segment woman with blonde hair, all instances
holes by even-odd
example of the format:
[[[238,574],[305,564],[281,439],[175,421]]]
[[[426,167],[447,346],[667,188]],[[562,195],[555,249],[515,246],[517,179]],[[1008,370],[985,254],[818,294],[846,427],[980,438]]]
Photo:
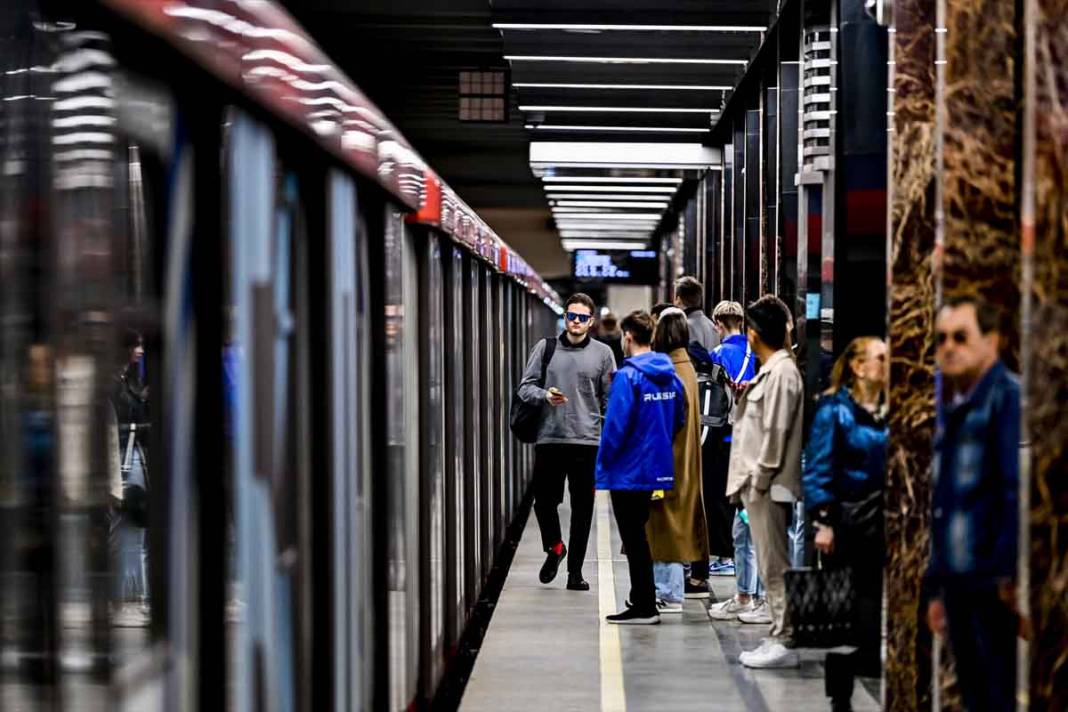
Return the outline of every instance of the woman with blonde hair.
[[[886,462],[887,430],[884,418],[884,391],[887,379],[887,345],[878,337],[859,337],[851,341],[831,371],[830,386],[818,403],[806,449],[803,479],[806,506],[816,529],[815,544],[825,568],[850,567],[855,595],[853,629],[856,651],[847,655],[828,653],[825,665],[825,691],[835,712],[849,710],[856,674],[880,675],[882,572],[884,554],[882,505]]]
[[[652,344],[653,350],[668,355],[683,386],[686,398],[686,424],[675,435],[673,443],[674,467],[674,488],[652,503],[647,530],[654,567],[659,613],[681,613],[684,596],[684,562],[709,559],[709,548],[702,494],[701,430],[697,376],[687,351],[689,330],[685,313],[676,307],[669,307],[662,312],[656,325]]]

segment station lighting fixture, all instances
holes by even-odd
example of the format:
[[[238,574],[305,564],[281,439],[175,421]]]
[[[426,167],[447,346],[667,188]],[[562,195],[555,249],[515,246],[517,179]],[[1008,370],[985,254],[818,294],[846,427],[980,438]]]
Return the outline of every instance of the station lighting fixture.
[[[566,112],[589,113],[681,113],[718,114],[719,110],[702,108],[656,107],[615,107],[591,106],[543,105],[520,105],[518,110],[526,112]]]
[[[508,61],[521,62],[593,63],[598,64],[686,64],[743,66],[747,64],[747,60],[741,59],[686,58],[642,57],[602,57],[559,55],[506,55],[502,58]]]
[[[500,30],[558,30],[588,32],[614,31],[635,32],[649,31],[654,32],[684,32],[757,33],[766,31],[766,26],[754,25],[654,25],[632,24],[586,24],[564,23],[493,23],[493,28]]]
[[[563,83],[515,82],[511,85],[516,88],[545,89],[570,89],[593,90],[643,90],[696,91],[732,91],[734,86],[726,85],[674,85],[652,84],[607,84]]]
[[[665,186],[660,187],[652,186],[597,186],[575,185],[553,185],[544,187],[547,192],[570,191],[596,192],[619,193],[663,193],[674,194],[676,187]]]
[[[585,183],[661,183],[677,185],[683,182],[683,178],[667,177],[647,177],[623,176],[619,177],[607,176],[543,176],[542,181],[548,183],[578,182]]]
[[[610,126],[568,125],[528,124],[524,127],[529,130],[546,131],[567,131],[582,132],[586,131],[605,132],[646,132],[669,133],[706,133],[710,129],[702,128],[652,127]]]
[[[579,207],[624,208],[651,208],[660,207],[665,208],[669,206],[669,201],[655,202],[621,202],[603,201],[599,200],[595,201],[561,200],[557,201],[550,201],[550,204],[559,207]]]
[[[651,205],[657,202],[670,199],[671,195],[608,195],[577,193],[551,193],[546,196],[550,200],[597,200],[645,202]]]
[[[662,217],[660,213],[625,213],[595,212],[587,212],[575,213],[568,210],[553,210],[553,216],[562,219],[589,219],[612,220],[633,220],[637,221],[650,220],[658,220]]]
[[[605,250],[618,249],[626,250],[633,249],[638,249],[646,245],[647,240],[630,242],[592,239],[588,240],[578,239],[561,239],[562,248],[566,251],[572,251],[582,249],[601,249]]]
[[[597,223],[590,224],[558,222],[557,228],[564,231],[573,230],[588,232],[600,232],[644,234],[648,234],[658,224],[654,222],[644,224],[630,225],[623,225],[612,223],[599,224]]]

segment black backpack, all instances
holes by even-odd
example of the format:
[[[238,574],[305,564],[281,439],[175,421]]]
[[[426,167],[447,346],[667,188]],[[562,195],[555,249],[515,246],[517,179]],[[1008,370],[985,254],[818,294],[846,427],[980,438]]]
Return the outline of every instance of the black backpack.
[[[520,441],[526,443],[536,443],[544,404],[530,404],[519,397],[519,386],[513,394],[510,407],[509,422],[510,428],[514,436]],[[547,369],[555,351],[556,343],[556,337],[546,337],[541,362],[540,378],[537,385],[544,388]]]
[[[733,403],[733,397],[728,381],[729,377],[724,368],[713,361],[709,354],[700,343],[693,341],[686,347],[697,376],[699,401],[698,405],[701,416],[702,436],[702,443],[705,442],[709,430],[722,432],[729,427],[729,418]]]

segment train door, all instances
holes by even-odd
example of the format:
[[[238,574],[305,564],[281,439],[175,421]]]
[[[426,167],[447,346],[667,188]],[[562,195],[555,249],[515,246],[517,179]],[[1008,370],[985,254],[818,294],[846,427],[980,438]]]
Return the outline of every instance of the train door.
[[[464,342],[463,357],[467,389],[465,401],[465,450],[464,491],[466,570],[465,578],[468,613],[473,609],[480,591],[483,559],[481,542],[484,520],[481,505],[482,496],[481,477],[483,456],[482,449],[482,426],[485,418],[481,400],[481,391],[485,384],[481,369],[484,343],[479,312],[481,308],[479,296],[481,287],[480,266],[476,258],[463,255],[463,310]]]
[[[464,341],[463,257],[461,252],[449,243],[442,245],[444,269],[444,296],[445,410],[446,536],[446,645],[450,649],[457,644],[466,619],[466,598],[465,579],[467,551],[464,542],[466,528],[464,502],[464,481],[466,462],[464,443],[466,430],[464,405],[467,392],[463,353],[467,347]]]

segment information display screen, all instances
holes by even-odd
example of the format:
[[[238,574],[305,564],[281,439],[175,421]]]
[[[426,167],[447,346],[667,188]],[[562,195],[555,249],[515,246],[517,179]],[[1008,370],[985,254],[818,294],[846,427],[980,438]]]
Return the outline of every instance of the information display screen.
[[[659,265],[658,252],[651,250],[616,250],[610,251],[588,250],[576,250],[573,254],[573,277],[577,280],[595,280],[607,283],[617,283],[647,285],[656,285],[659,280]]]

